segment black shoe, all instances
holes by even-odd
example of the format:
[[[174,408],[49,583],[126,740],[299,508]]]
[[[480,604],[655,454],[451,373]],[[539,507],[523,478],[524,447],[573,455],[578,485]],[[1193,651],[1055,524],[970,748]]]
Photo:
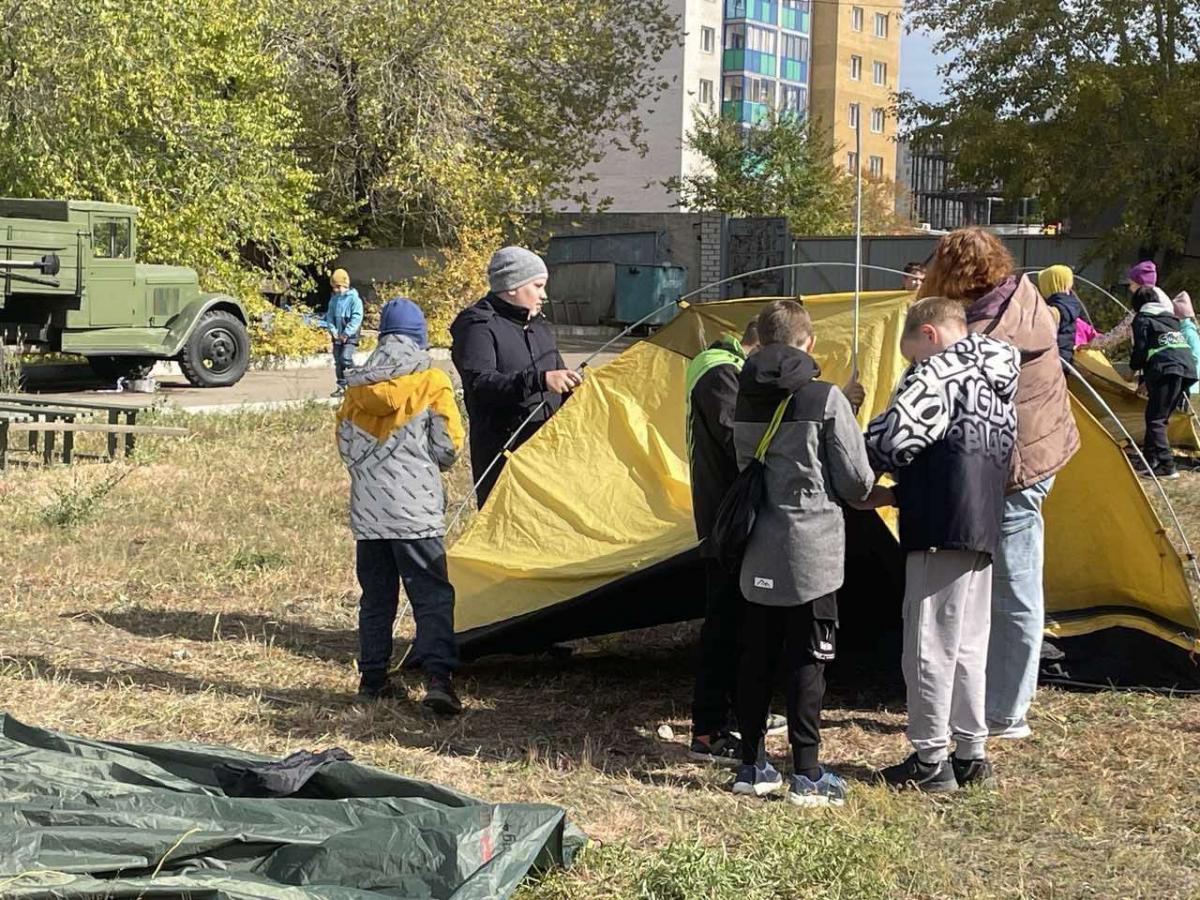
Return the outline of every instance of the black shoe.
[[[706,743],[696,738],[692,740],[688,754],[689,759],[696,761],[733,767],[741,764],[741,740],[730,733],[726,732],[721,734],[710,736],[710,741]]]
[[[446,716],[456,715],[462,712],[462,704],[454,690],[451,678],[447,676],[432,676],[428,681],[425,695],[421,702],[423,706],[431,710],[436,714]]]
[[[882,769],[878,774],[879,780],[896,790],[913,789],[930,793],[942,793],[956,791],[958,786],[953,767],[948,759],[932,764],[922,762],[916,753],[912,753],[904,762]]]
[[[1162,480],[1174,480],[1179,478],[1180,476],[1174,464],[1160,464],[1152,466],[1153,474]]]
[[[954,755],[951,759],[952,768],[957,784],[961,787],[975,786],[984,787],[989,787],[993,785],[995,779],[993,765],[985,758],[981,759],[963,760]]]
[[[403,689],[398,689],[391,681],[374,682],[361,682],[355,697],[358,701],[368,702],[387,700],[402,699],[407,696]]]

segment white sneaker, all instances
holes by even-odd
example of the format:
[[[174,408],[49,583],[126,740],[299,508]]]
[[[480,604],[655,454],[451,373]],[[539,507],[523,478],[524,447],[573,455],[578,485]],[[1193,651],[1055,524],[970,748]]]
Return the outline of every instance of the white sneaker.
[[[1032,730],[1024,718],[1011,726],[989,725],[989,736],[995,738],[1003,740],[1018,740],[1027,738],[1031,736]]]

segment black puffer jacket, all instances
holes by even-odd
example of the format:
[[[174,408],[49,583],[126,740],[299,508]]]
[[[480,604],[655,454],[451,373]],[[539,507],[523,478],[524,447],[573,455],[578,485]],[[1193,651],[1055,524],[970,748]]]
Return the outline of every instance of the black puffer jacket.
[[[531,437],[560,407],[564,398],[546,389],[544,372],[566,368],[550,326],[541,314],[530,320],[526,309],[511,304],[494,294],[490,294],[460,313],[451,326],[452,358],[462,380],[469,421],[469,445],[474,477],[477,481],[501,451],[512,434],[535,409],[542,407],[509,447],[513,450]],[[482,507],[505,463],[501,458],[478,489],[477,500]]]
[[[1169,302],[1162,300],[1158,302],[1144,304],[1134,317],[1131,326],[1133,342],[1129,368],[1152,377],[1175,375],[1189,382],[1197,380],[1195,362],[1182,331],[1180,320],[1174,314],[1174,308]]]

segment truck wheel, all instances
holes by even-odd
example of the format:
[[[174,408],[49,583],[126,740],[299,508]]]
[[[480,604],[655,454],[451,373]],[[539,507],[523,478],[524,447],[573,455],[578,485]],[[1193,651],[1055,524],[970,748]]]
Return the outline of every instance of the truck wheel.
[[[89,365],[98,378],[110,382],[115,383],[120,379],[132,380],[147,377],[157,361],[154,357],[128,356],[89,356],[88,361]]]
[[[233,385],[243,377],[249,362],[250,341],[244,326],[232,313],[221,310],[211,310],[204,315],[192,330],[178,358],[182,372],[191,384],[198,387],[219,387]]]

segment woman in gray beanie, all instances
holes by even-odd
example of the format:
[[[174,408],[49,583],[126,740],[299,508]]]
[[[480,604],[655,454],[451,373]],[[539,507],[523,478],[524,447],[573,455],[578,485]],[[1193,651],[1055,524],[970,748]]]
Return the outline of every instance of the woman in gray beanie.
[[[529,439],[560,406],[565,395],[582,382],[579,374],[567,368],[557,348],[553,332],[541,313],[549,273],[541,257],[521,247],[506,247],[494,253],[488,266],[489,294],[460,313],[451,326],[452,358],[462,380],[469,421],[469,445],[474,477],[477,481],[501,452],[517,428],[536,409],[536,414],[509,446],[510,451]],[[482,507],[505,462],[502,456],[477,489],[478,505]]]

